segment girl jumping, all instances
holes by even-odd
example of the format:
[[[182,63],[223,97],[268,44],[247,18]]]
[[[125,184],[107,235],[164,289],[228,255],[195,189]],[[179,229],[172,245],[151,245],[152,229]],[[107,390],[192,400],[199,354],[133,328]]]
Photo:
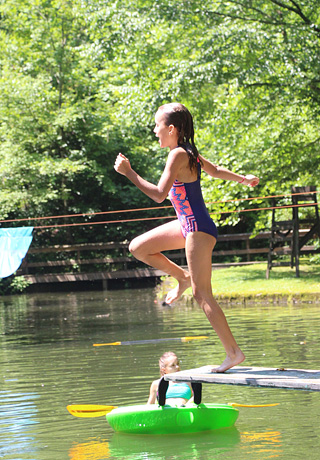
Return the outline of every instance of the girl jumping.
[[[219,337],[226,352],[226,358],[220,366],[212,370],[212,372],[223,372],[243,362],[245,357],[235,340],[228,325],[225,315],[213,296],[211,287],[212,253],[218,237],[217,229],[206,208],[203,200],[200,183],[201,169],[214,178],[238,182],[244,185],[255,186],[260,182],[257,177],[250,174],[245,176],[234,173],[225,168],[215,165],[199,154],[194,142],[193,119],[188,109],[180,103],[170,103],[161,106],[156,113],[154,132],[162,148],[169,148],[169,152],[164,170],[157,185],[152,184],[137,174],[132,168],[128,159],[119,152],[114,167],[117,172],[124,175],[146,195],[158,203],[163,202],[168,195],[176,211],[177,219],[164,224],[135,238],[129,245],[130,252],[139,260],[174,277],[178,282],[177,286],[167,294],[166,303],[170,304],[179,298],[185,290],[191,286],[194,297],[205,313],[211,325]],[[161,253],[164,251],[181,249],[185,247],[188,271],[174,263]]]

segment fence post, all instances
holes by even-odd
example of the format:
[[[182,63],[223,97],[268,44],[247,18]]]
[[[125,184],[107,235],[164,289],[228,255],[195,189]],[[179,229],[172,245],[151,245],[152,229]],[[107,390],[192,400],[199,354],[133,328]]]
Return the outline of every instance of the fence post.
[[[122,253],[124,257],[127,257],[127,249],[128,248],[124,247]],[[128,268],[127,260],[125,260],[124,263],[124,270],[126,271]]]
[[[107,279],[103,279],[102,281],[102,285],[103,291],[107,291],[108,289],[108,281]]]

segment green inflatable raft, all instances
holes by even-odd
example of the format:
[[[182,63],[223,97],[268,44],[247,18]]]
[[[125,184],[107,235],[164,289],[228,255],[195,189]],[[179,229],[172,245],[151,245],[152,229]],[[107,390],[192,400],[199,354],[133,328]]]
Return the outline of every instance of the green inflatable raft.
[[[117,432],[137,434],[163,434],[192,433],[219,429],[233,426],[238,417],[238,410],[230,405],[224,404],[202,404],[183,407],[178,407],[166,405],[162,406],[154,405],[138,405],[121,407],[113,410],[106,415],[106,418],[111,427]]]

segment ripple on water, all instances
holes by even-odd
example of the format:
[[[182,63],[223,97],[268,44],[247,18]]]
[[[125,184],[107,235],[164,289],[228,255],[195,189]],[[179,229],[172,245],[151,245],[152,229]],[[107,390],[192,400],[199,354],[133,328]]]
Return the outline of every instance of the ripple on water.
[[[168,309],[154,302],[155,290],[149,290],[79,293],[47,295],[31,295],[11,297],[0,303],[0,342],[1,382],[0,457],[10,460],[86,460],[123,459],[184,460],[188,459],[259,460],[278,458],[282,460],[302,459],[307,455],[309,460],[317,460],[320,446],[318,428],[320,424],[320,393],[221,385],[203,385],[203,400],[209,402],[236,402],[244,404],[263,404],[279,402],[279,407],[254,409],[242,408],[234,430],[188,436],[148,437],[121,436],[113,433],[104,418],[78,419],[70,415],[66,409],[67,404],[86,403],[124,405],[146,402],[151,382],[159,376],[158,360],[162,353],[169,350],[176,352],[184,369],[219,363],[224,357],[224,351],[201,310],[190,303],[181,302]],[[320,368],[318,341],[320,321],[320,309],[312,305],[261,305],[229,305],[224,308],[234,334],[246,354],[248,366]],[[209,335],[207,340],[188,342],[172,341],[131,346],[93,347],[93,343],[180,337],[192,335]]]

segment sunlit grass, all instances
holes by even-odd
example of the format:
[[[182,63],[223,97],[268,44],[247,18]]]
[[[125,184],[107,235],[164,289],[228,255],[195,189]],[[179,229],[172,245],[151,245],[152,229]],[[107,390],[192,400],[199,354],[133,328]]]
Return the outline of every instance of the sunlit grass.
[[[296,279],[295,270],[288,267],[275,267],[271,270],[269,280],[266,279],[266,263],[261,264],[233,267],[218,270],[214,270],[212,274],[212,283],[214,294],[220,297],[236,297],[271,296],[281,295],[288,296],[295,296],[309,294],[320,294],[320,265],[300,265],[300,277]]]
[[[296,279],[295,270],[288,267],[272,267],[268,281],[266,278],[267,263],[256,264],[212,270],[212,285],[214,296],[218,298],[232,299],[241,298],[256,298],[270,296],[272,297],[283,296],[291,298],[308,297],[316,296],[320,299],[320,265],[314,265],[300,264],[300,277]],[[172,278],[166,278],[165,282],[160,289],[160,295],[164,296],[165,292],[172,288],[175,284]],[[184,292],[184,296],[191,297],[192,292],[191,288]]]

